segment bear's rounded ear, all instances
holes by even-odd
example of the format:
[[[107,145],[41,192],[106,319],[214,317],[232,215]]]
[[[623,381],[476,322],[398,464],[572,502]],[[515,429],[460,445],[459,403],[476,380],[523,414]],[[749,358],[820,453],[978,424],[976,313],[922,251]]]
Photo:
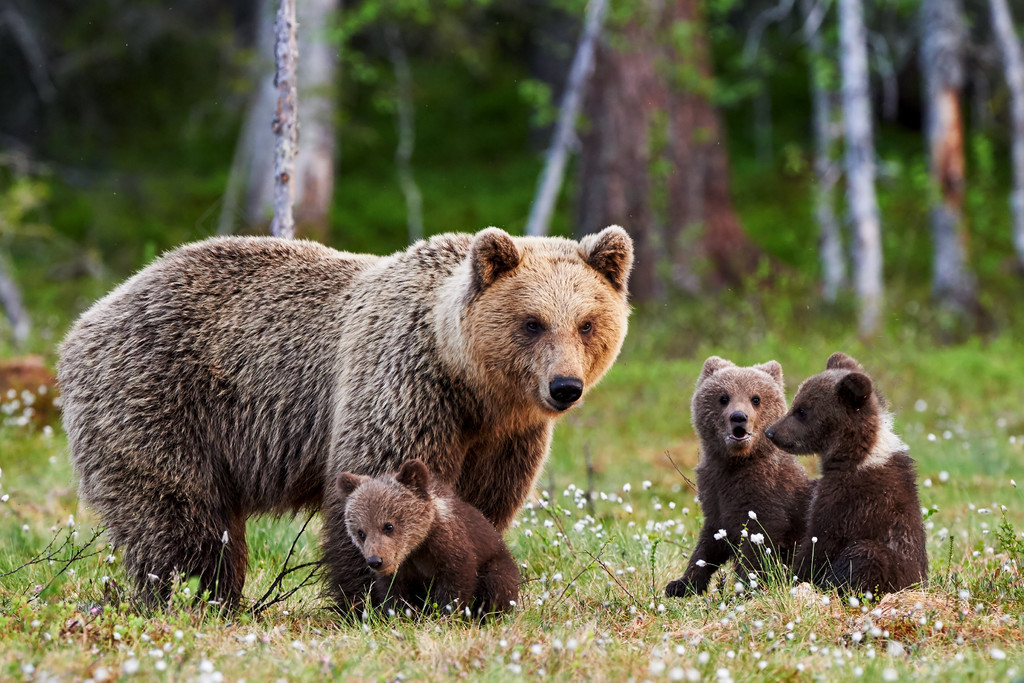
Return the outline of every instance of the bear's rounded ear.
[[[783,371],[780,363],[774,360],[754,366],[755,368],[764,372],[770,376],[780,385],[784,385]]]
[[[423,461],[419,459],[413,459],[405,462],[397,473],[395,478],[398,483],[412,490],[417,493],[426,494],[429,483],[430,476],[427,468]]]
[[[828,359],[826,365],[826,370],[839,369],[846,369],[858,372],[863,372],[863,368],[853,357],[841,352],[835,352]]]
[[[714,373],[722,369],[736,366],[732,362],[717,356],[711,356],[705,361],[700,375],[697,382],[698,386]]]
[[[367,477],[348,472],[344,472],[338,475],[337,485],[340,492],[344,495],[349,495],[365,481]]]
[[[521,260],[521,256],[518,248],[510,235],[494,226],[478,232],[471,243],[471,258],[474,286],[477,291],[481,291],[493,284],[500,276],[513,270],[518,266]]]
[[[586,236],[580,240],[581,253],[585,262],[606,278],[616,291],[625,293],[633,263],[633,241],[622,227],[616,225],[607,227],[599,233]]]
[[[867,401],[870,397],[873,389],[871,380],[867,375],[860,372],[850,372],[839,381],[837,391],[840,401],[849,407],[855,409],[861,408]]]

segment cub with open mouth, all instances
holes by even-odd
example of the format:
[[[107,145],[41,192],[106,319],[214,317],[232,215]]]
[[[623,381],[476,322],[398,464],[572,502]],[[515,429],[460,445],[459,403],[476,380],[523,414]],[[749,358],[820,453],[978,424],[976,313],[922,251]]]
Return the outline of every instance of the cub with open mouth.
[[[764,430],[787,411],[781,365],[776,360],[749,367],[739,367],[727,360],[713,355],[705,361],[691,404],[691,420],[701,442],[700,463],[696,469],[699,500],[705,519],[697,544],[682,577],[668,584],[665,591],[670,597],[704,593],[717,568],[732,558],[745,583],[749,572],[763,572],[767,559],[774,556],[786,563],[791,561],[795,546],[804,533],[804,521],[813,486],[804,469],[793,456],[784,453],[765,437]]]

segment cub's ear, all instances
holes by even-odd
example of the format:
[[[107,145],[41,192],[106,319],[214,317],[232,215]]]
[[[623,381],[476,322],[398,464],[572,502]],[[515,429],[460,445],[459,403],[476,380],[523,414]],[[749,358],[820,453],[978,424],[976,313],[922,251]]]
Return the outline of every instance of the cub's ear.
[[[736,366],[732,362],[717,356],[712,356],[707,358],[704,364],[700,375],[697,382],[698,386],[714,373],[722,369]]]
[[[625,293],[633,263],[633,242],[627,232],[619,226],[610,226],[596,234],[589,235],[580,240],[581,253],[585,262],[606,278],[615,290],[621,293]]]
[[[859,409],[867,402],[871,395],[873,389],[871,380],[867,375],[860,372],[851,372],[842,378],[838,384],[837,393],[840,401],[849,407],[855,409]]]
[[[755,368],[764,372],[770,376],[780,385],[784,386],[783,370],[782,369],[781,364],[774,360],[772,360],[765,363],[753,366]]]
[[[346,496],[351,494],[363,483],[369,478],[349,472],[343,472],[338,476],[337,483],[338,488],[341,493]]]
[[[826,369],[846,369],[858,372],[863,372],[863,367],[853,358],[842,352],[835,352],[828,358],[826,365]]]
[[[471,246],[471,260],[474,284],[477,291],[482,291],[495,282],[500,276],[513,270],[520,264],[521,256],[518,248],[509,234],[497,228],[491,227],[476,233]]]
[[[426,495],[430,477],[428,469],[422,460],[418,459],[413,459],[405,462],[395,476],[397,482],[402,485],[420,494]]]

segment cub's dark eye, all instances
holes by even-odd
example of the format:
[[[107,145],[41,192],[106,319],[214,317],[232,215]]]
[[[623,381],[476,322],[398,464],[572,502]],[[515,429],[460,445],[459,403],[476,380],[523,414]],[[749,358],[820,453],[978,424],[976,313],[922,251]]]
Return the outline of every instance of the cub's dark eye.
[[[720,400],[720,404],[724,405],[728,405],[729,401],[729,396],[727,395],[722,395],[719,400]]]
[[[759,406],[761,402],[761,401],[760,397],[755,395],[752,399],[752,404],[755,406]]]
[[[801,405],[801,407],[796,408],[795,413],[796,417],[801,420],[806,419],[806,413],[805,409]]]
[[[394,527],[392,523],[386,523],[383,527],[383,532],[386,534],[390,534],[394,531]]]
[[[357,531],[357,535],[360,541],[364,541],[366,536],[364,531],[360,529],[360,530]]]
[[[587,335],[591,333],[593,329],[593,325],[591,321],[587,321],[582,324],[579,328],[579,333],[583,335]]]
[[[523,330],[530,335],[539,335],[544,329],[542,324],[538,321],[534,319],[529,319],[523,322]]]

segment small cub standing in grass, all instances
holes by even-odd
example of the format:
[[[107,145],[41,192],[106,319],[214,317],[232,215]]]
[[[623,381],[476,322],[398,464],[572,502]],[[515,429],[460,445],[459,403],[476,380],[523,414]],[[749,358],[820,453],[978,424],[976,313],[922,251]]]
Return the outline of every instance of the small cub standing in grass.
[[[716,569],[732,557],[744,573],[761,570],[770,551],[787,563],[804,532],[804,522],[813,484],[795,458],[780,451],[763,434],[764,428],[780,418],[786,411],[782,366],[775,361],[749,367],[740,367],[714,355],[706,360],[692,399],[691,412],[693,425],[701,440],[701,459],[696,471],[698,492],[705,520],[698,542],[683,577],[668,584],[666,592],[670,597],[704,593]]]
[[[471,607],[477,615],[509,610],[518,598],[520,573],[500,534],[478,509],[457,498],[449,487],[431,480],[427,467],[420,459],[406,461],[396,474],[373,478],[346,472],[339,475],[338,484],[341,495],[347,497],[344,516],[348,532],[374,574],[370,595],[375,606],[398,610],[406,605],[417,608],[436,603],[441,609],[450,604],[460,609]]]
[[[842,353],[835,353],[827,360],[826,371],[802,382],[789,413],[766,432],[769,438],[782,449],[793,454],[819,454],[822,472],[810,508],[806,535],[800,545],[794,565],[799,577],[823,587],[851,587],[858,591],[893,592],[926,581],[927,570],[925,535],[915,480],[914,462],[908,455],[906,445],[892,432],[892,418],[886,403],[856,360]]]

